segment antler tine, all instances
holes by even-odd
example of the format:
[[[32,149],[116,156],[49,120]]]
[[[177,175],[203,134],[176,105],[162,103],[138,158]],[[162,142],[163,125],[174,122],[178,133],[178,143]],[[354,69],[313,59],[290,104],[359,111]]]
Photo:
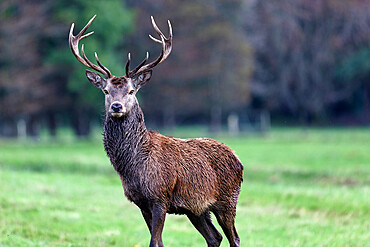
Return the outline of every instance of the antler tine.
[[[79,54],[78,42],[83,39],[93,34],[95,32],[89,32],[91,33],[84,34],[91,24],[94,19],[95,19],[96,15],[94,15],[80,32],[75,36],[73,34],[74,27],[74,23],[72,23],[69,34],[69,45],[73,54],[77,59],[80,62],[84,65],[97,71],[103,74],[106,78],[110,78],[112,75],[110,71],[103,65],[101,63],[98,58],[96,52],[95,55],[96,59],[99,66],[96,65],[91,62],[86,56],[84,51],[84,47],[83,44],[81,50],[83,57]]]
[[[79,61],[86,66],[89,67],[89,66],[82,58],[79,54],[78,49],[78,40],[77,36],[73,36],[74,24],[73,22],[70,29],[69,38],[69,45],[71,49],[73,54],[77,59]]]
[[[161,43],[159,44],[163,43],[159,40],[155,38],[151,35],[149,33],[149,38],[150,38],[157,43]]]
[[[83,37],[82,35],[84,34],[91,24],[96,17],[96,15],[94,15],[88,22],[85,26],[79,33],[76,37],[78,37],[79,40],[83,39],[81,37],[81,36]]]
[[[130,72],[129,69],[131,58],[131,56],[129,52],[128,54],[128,58],[125,68],[127,78],[128,77],[129,77]]]
[[[81,52],[84,60],[88,65],[87,67],[91,68],[101,73],[107,78],[111,78],[111,74],[109,70],[104,66],[102,65],[96,55],[97,61],[100,67],[99,67],[91,62],[86,56],[84,50],[84,44],[82,44],[81,48]]]
[[[156,24],[153,16],[151,16],[151,20],[153,27],[159,36],[164,36],[164,35],[161,31]]]
[[[162,46],[162,50],[160,56],[154,61],[146,65],[144,65],[146,62],[148,58],[148,52],[147,54],[147,58],[138,66],[133,70],[127,73],[127,65],[126,68],[126,74],[130,77],[132,77],[138,74],[148,70],[154,67],[162,62],[168,57],[172,50],[172,37],[173,39],[172,27],[170,21],[168,21],[169,29],[169,38],[166,38],[166,37],[161,31],[156,24],[154,20],[153,16],[151,16],[151,19],[153,27],[158,35],[160,36],[160,40],[153,37],[153,36],[149,35],[150,38],[154,41],[161,44]]]
[[[156,24],[153,17],[151,15],[152,20],[152,24],[157,33],[161,38],[162,36],[167,40],[171,39],[172,40],[173,35],[171,22],[168,19],[167,23],[168,21],[169,31],[169,39],[166,39],[166,38],[162,32],[160,30]],[[154,41],[158,43],[162,43],[161,40],[159,40],[155,38],[151,35],[148,36]]]
[[[172,27],[170,20],[168,20],[169,32],[169,37],[171,40],[173,36]]]
[[[149,56],[149,52],[147,52],[146,55],[146,57],[136,68],[129,72],[130,75],[135,75],[140,68],[148,61]]]
[[[91,62],[86,56],[84,50],[84,44],[82,44],[81,49],[82,56],[84,60],[88,65],[89,68],[97,69],[98,67]]]
[[[95,57],[98,64],[107,74],[109,78],[113,76],[112,75],[108,68],[105,67],[99,60],[97,53],[95,51]]]
[[[94,32],[95,31],[91,31],[90,33],[84,35],[79,39],[81,40],[93,34]]]

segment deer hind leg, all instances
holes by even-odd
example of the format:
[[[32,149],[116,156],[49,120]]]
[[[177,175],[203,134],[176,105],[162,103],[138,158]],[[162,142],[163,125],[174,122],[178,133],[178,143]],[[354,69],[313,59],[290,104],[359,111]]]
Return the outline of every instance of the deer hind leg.
[[[236,209],[234,208],[230,209],[225,208],[221,209],[218,209],[213,211],[216,217],[218,222],[226,236],[229,242],[231,247],[239,247],[240,239],[237,233],[235,226],[235,217]]]
[[[222,239],[223,239],[222,235],[221,235],[213,224],[211,219],[209,211],[207,211],[206,214],[205,219],[208,225],[208,226],[213,232],[216,238],[217,239],[218,239],[221,244]]]
[[[210,216],[209,211],[207,211],[202,214],[198,216],[190,212],[186,215],[197,230],[198,230],[205,239],[207,243],[208,247],[219,247],[222,240],[222,236],[217,230],[212,223]]]

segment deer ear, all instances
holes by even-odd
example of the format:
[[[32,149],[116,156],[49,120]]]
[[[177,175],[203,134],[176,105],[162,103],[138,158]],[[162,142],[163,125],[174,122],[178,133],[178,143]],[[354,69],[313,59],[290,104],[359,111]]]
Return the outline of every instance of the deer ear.
[[[86,70],[86,75],[88,79],[94,86],[102,89],[106,87],[107,84],[106,79],[105,79],[97,73],[95,72],[89,71],[91,70]]]
[[[135,83],[137,88],[141,87],[145,85],[146,85],[147,81],[148,83],[152,75],[152,70],[147,70],[149,71],[146,71],[139,75],[136,79],[136,83]]]

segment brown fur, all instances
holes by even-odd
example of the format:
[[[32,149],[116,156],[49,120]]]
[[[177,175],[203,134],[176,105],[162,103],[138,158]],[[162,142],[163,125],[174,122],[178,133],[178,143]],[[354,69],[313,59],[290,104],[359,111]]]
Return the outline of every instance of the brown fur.
[[[110,82],[114,85],[119,85],[126,84],[127,82],[126,78],[124,77],[117,77],[113,76],[115,77],[111,78]]]
[[[143,115],[140,108],[136,103],[129,114],[121,118],[114,118],[108,115],[105,122],[104,142],[106,150],[112,164],[120,176],[126,197],[140,208],[145,218],[145,214],[154,216],[156,207],[159,206],[164,214],[167,213],[186,214],[195,226],[193,221],[201,219],[208,222],[204,228],[209,232],[204,234],[209,246],[219,246],[221,236],[210,222],[209,211],[214,212],[230,242],[232,246],[238,246],[239,239],[235,230],[234,221],[237,199],[240,189],[243,166],[232,150],[225,145],[215,140],[203,138],[197,139],[180,139],[164,136],[156,132],[146,130]],[[152,232],[152,246],[162,246],[160,236],[155,245]],[[153,227],[147,220],[151,233]]]
[[[223,144],[211,139],[191,139],[185,140],[164,136],[146,129],[142,112],[135,96],[136,92],[150,80],[153,68],[165,60],[172,51],[172,27],[168,20],[169,34],[167,39],[156,25],[152,16],[152,26],[160,37],[160,41],[150,36],[153,40],[162,44],[162,51],[160,56],[152,62],[147,64],[148,54],[145,60],[134,69],[130,71],[130,53],[126,65],[126,76],[118,77],[112,75],[108,68],[102,65],[96,54],[96,59],[99,66],[93,64],[85,57],[80,56],[77,42],[93,33],[83,35],[95,17],[94,16],[77,36],[73,35],[74,24],[72,24],[69,35],[70,48],[77,59],[83,64],[103,74],[106,79],[97,73],[87,70],[86,75],[89,81],[104,92],[106,116],[104,127],[104,147],[111,162],[121,179],[125,195],[140,208],[151,234],[150,247],[163,247],[162,234],[166,213],[186,214],[193,225],[202,235],[209,246],[219,246],[223,238],[211,222],[210,211],[214,213],[231,246],[239,246],[239,238],[235,228],[235,222],[236,206],[242,180],[243,166],[232,150]]]

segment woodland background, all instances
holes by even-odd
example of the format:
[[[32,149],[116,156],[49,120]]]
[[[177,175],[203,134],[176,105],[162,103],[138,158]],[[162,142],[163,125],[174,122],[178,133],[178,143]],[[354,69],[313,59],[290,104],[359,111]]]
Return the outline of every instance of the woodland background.
[[[345,125],[370,125],[370,2],[365,0],[272,0],[268,1],[246,0],[160,0],[156,1],[142,0],[92,0],[88,1],[78,0],[2,0],[0,4],[0,135],[5,136],[23,136],[38,137],[43,129],[48,129],[51,136],[55,136],[59,128],[72,128],[77,136],[88,136],[92,128],[100,124],[103,118],[103,94],[89,83],[85,77],[84,68],[74,57],[68,47],[68,32],[72,21],[76,24],[75,33],[81,29],[93,15],[98,14],[89,31],[95,31],[94,35],[84,40],[87,56],[93,60],[93,52],[97,51],[102,62],[117,76],[123,75],[128,51],[132,53],[134,62],[138,64],[149,50],[152,59],[159,55],[160,47],[148,38],[148,34],[154,34],[149,17],[154,16],[161,29],[167,34],[167,19],[171,20],[174,30],[174,48],[168,60],[156,68],[150,83],[138,95],[148,126],[171,128],[176,125],[205,125],[212,131],[220,131],[230,117],[238,117],[242,131],[264,129],[271,122],[276,125],[318,125],[322,126]]]
[[[160,28],[167,34],[167,19],[171,20],[174,30],[173,51],[166,61],[154,69],[152,79],[137,95],[144,112],[148,128],[160,130],[162,134],[184,138],[211,137],[233,148],[244,166],[244,177],[237,207],[236,227],[241,239],[241,246],[314,247],[369,246],[370,230],[370,151],[370,2],[366,0],[130,0],[0,0],[0,247],[29,246],[126,246],[149,246],[150,234],[138,208],[124,198],[121,182],[111,165],[102,145],[102,121],[104,117],[104,94],[89,83],[85,76],[85,67],[76,60],[67,45],[70,25],[75,22],[75,35],[95,13],[97,17],[89,29],[96,33],[83,41],[87,55],[93,62],[95,50],[101,61],[117,76],[123,75],[128,51],[133,57],[133,64],[138,64],[149,50],[152,60],[160,54],[160,46],[149,39],[148,34],[156,35],[150,23],[150,15],[154,16]],[[205,246],[205,241],[185,216],[169,215],[166,220],[163,236],[164,246]],[[221,246],[229,246],[225,236]],[[231,131],[232,135],[225,133],[227,125]],[[221,231],[214,218],[215,226]]]

